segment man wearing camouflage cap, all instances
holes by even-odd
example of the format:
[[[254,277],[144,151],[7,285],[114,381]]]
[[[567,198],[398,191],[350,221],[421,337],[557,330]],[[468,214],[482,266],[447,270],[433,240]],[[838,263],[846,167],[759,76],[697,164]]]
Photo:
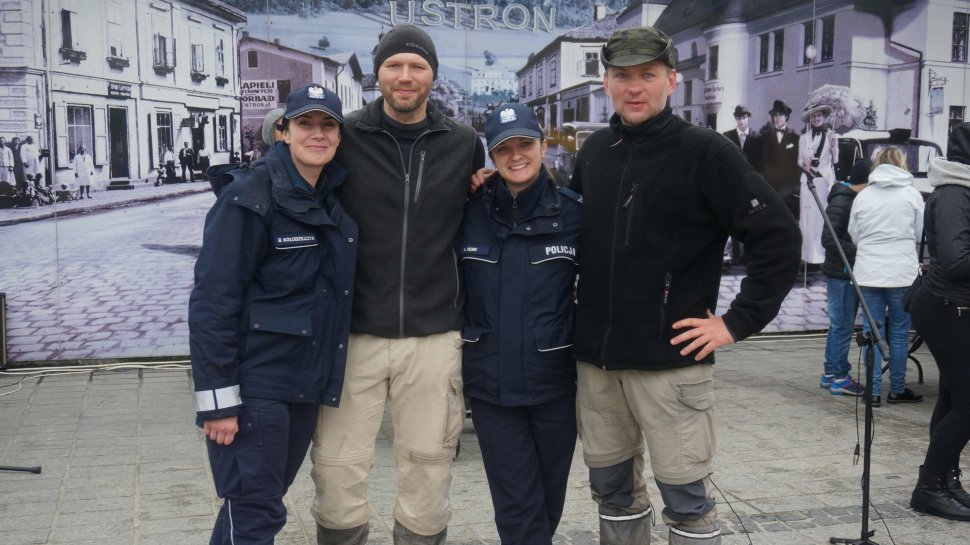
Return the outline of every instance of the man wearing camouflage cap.
[[[669,544],[714,545],[721,542],[710,478],[715,448],[713,371],[714,349],[754,334],[772,320],[795,280],[799,263],[800,230],[779,197],[750,165],[739,148],[714,131],[690,125],[673,114],[666,101],[676,88],[676,52],[670,39],[656,29],[644,27],[616,31],[603,48],[604,88],[616,109],[609,126],[590,135],[579,153],[570,186],[583,195],[579,288],[573,352],[577,361],[579,424],[592,494],[599,507],[601,545],[648,545],[652,509],[642,475],[645,438],[652,471],[665,505],[661,515],[670,527]],[[723,316],[715,316],[723,249],[728,235],[744,243],[750,261],[739,293]]]

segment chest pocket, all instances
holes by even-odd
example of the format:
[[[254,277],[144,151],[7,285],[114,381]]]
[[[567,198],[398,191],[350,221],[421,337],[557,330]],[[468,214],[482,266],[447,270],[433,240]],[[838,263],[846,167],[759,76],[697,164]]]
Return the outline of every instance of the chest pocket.
[[[304,291],[312,288],[316,279],[320,274],[329,272],[321,268],[332,267],[332,250],[328,242],[321,233],[305,229],[289,229],[272,232],[270,242],[272,247],[261,267],[260,276],[264,286],[270,291],[280,290],[286,292]]]

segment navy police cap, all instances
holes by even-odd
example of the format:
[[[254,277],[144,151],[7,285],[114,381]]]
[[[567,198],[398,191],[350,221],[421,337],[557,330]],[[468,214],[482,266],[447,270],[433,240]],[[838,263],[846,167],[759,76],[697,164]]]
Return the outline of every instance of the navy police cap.
[[[336,94],[317,84],[311,84],[298,88],[287,95],[284,117],[290,119],[310,111],[321,111],[328,114],[342,124],[344,120],[342,114],[342,102]]]
[[[485,124],[485,133],[488,151],[490,151],[502,142],[513,137],[522,137],[538,139],[543,137],[542,129],[531,107],[520,103],[502,105],[487,116]]]

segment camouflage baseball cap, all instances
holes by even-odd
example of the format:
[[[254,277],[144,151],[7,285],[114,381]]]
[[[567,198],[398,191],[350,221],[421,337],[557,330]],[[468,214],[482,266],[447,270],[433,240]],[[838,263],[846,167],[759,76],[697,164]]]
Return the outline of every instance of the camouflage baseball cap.
[[[652,27],[646,27],[626,28],[615,31],[602,49],[601,59],[604,66],[625,67],[648,63],[659,59],[670,67],[675,67],[677,61],[675,48],[671,39],[662,32]]]

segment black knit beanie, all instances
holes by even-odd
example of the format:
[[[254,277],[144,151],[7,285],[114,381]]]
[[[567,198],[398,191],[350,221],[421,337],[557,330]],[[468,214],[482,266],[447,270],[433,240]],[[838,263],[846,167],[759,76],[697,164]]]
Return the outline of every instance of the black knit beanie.
[[[434,78],[437,79],[438,67],[438,58],[434,44],[430,36],[423,30],[413,25],[406,25],[394,26],[381,38],[374,52],[374,75],[378,73],[380,66],[390,57],[399,53],[412,53],[423,57],[431,66]]]
[[[948,140],[947,151],[947,160],[967,165],[970,165],[970,122],[966,122],[954,127],[951,132]]]

